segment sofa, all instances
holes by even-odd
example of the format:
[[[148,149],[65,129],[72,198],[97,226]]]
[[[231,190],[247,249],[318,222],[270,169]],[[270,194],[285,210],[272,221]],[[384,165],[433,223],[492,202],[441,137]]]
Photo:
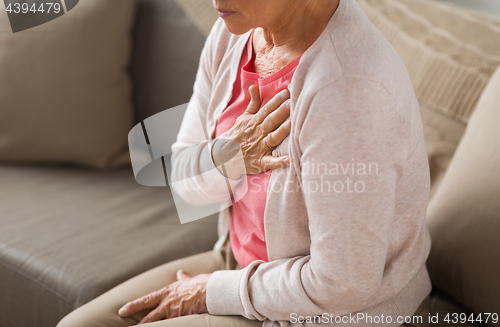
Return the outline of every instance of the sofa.
[[[0,16],[0,73],[14,86],[3,85],[0,92],[0,141],[2,149],[0,171],[0,327],[54,327],[63,316],[116,285],[144,271],[173,260],[212,249],[217,239],[216,215],[183,226],[179,220],[169,188],[141,186],[134,180],[128,152],[127,134],[134,124],[160,111],[189,101],[200,55],[206,37],[174,0],[82,0],[76,7],[62,17],[30,30],[13,35],[5,23],[6,17]],[[30,74],[21,71],[27,59],[6,62],[6,43],[19,54],[40,51],[40,56],[56,56],[54,65],[50,59],[30,64]],[[120,136],[105,144],[103,140],[111,128]],[[44,95],[31,92],[25,97],[22,87],[44,89]],[[94,141],[78,126],[84,126],[99,138]],[[29,110],[44,111],[44,116],[28,117]],[[116,112],[110,119],[100,113],[112,109]],[[29,147],[19,139],[30,132]],[[65,33],[76,38],[83,47],[79,48]],[[72,96],[68,99],[61,98],[61,90]],[[71,109],[76,117],[63,116]],[[16,138],[16,131],[22,130],[23,134]],[[36,43],[42,37],[47,44]],[[16,126],[11,132],[5,125]],[[67,62],[60,54],[66,52]],[[5,14],[1,3],[0,14]],[[36,122],[46,125],[43,129]],[[85,153],[84,159],[77,153]],[[15,147],[25,150],[16,152]],[[79,108],[83,103],[87,108]]]
[[[59,18],[24,32],[11,33],[6,16],[0,16],[0,200],[0,327],[54,327],[63,316],[118,284],[150,268],[185,256],[210,250],[217,239],[216,215],[185,224],[180,223],[169,187],[145,187],[135,181],[128,153],[127,134],[130,129],[152,115],[189,101],[203,43],[217,15],[207,0],[80,0],[77,6]],[[430,313],[432,326],[499,326],[500,298],[500,144],[500,23],[498,19],[449,4],[425,0],[357,0],[368,17],[399,53],[408,68],[420,106],[432,182],[427,221],[432,237],[432,248],[427,264],[433,285]],[[169,132],[176,134],[175,125]]]

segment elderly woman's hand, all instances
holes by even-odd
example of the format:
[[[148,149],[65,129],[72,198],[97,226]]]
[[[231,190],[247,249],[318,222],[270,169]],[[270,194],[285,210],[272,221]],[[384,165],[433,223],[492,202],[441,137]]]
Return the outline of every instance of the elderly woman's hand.
[[[119,310],[118,314],[122,317],[127,317],[146,309],[154,309],[138,323],[143,324],[157,321],[172,318],[194,314],[200,314],[208,312],[206,305],[206,285],[211,274],[202,274],[192,278],[186,274],[182,269],[177,272],[177,281],[158,291],[149,294],[126,304]]]
[[[235,124],[226,132],[221,135],[216,142],[213,149],[214,162],[218,165],[224,164],[226,176],[232,178],[238,178],[243,174],[258,174],[270,170],[284,167],[289,164],[288,157],[276,157],[271,155],[272,149],[279,145],[289,135],[291,124],[289,117],[290,111],[289,91],[285,89],[276,95],[261,108],[260,96],[258,87],[254,85],[249,88],[251,100],[245,112],[237,118]],[[244,159],[230,160],[240,148]]]

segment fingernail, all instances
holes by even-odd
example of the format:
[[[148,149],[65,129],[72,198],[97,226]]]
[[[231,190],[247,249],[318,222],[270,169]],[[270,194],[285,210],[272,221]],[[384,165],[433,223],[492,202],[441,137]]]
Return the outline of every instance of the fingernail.
[[[288,99],[287,106],[287,108],[290,109],[291,105],[291,103]]]
[[[284,163],[288,163],[289,162],[289,158],[287,157],[286,156],[283,160]]]
[[[124,316],[126,315],[126,311],[125,307],[123,307],[119,309],[118,314],[120,316]]]
[[[289,96],[289,91],[290,90],[286,89],[282,91],[281,95],[283,100],[287,99]]]

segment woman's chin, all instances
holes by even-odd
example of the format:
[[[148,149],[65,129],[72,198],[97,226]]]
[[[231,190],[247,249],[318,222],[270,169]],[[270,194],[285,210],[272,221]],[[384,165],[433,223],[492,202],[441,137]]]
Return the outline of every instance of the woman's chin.
[[[232,16],[224,18],[223,19],[227,28],[232,34],[239,35],[243,34],[247,32],[252,28],[247,25],[248,24],[243,24],[233,17],[235,15],[232,15]]]

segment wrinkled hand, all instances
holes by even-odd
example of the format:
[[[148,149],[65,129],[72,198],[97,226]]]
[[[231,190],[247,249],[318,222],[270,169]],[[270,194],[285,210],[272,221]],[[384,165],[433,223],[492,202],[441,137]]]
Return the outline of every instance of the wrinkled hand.
[[[154,309],[138,323],[140,325],[166,319],[194,314],[200,314],[208,312],[206,304],[206,288],[208,280],[211,274],[202,274],[192,278],[186,274],[182,269],[177,272],[177,281],[158,291],[149,294],[126,304],[119,310],[118,314],[122,317],[127,317],[146,309]]]
[[[289,117],[290,111],[289,91],[286,89],[277,94],[265,105],[261,107],[260,96],[258,87],[254,85],[249,88],[251,100],[245,112],[237,118],[233,126],[219,137],[214,146],[213,151],[214,160],[217,166],[224,164],[227,177],[237,179],[243,174],[258,174],[273,169],[285,167],[289,164],[288,157],[275,157],[271,155],[272,149],[280,144],[289,135],[291,124]],[[230,160],[240,148],[243,158],[239,157]],[[228,152],[233,154],[228,159]]]

